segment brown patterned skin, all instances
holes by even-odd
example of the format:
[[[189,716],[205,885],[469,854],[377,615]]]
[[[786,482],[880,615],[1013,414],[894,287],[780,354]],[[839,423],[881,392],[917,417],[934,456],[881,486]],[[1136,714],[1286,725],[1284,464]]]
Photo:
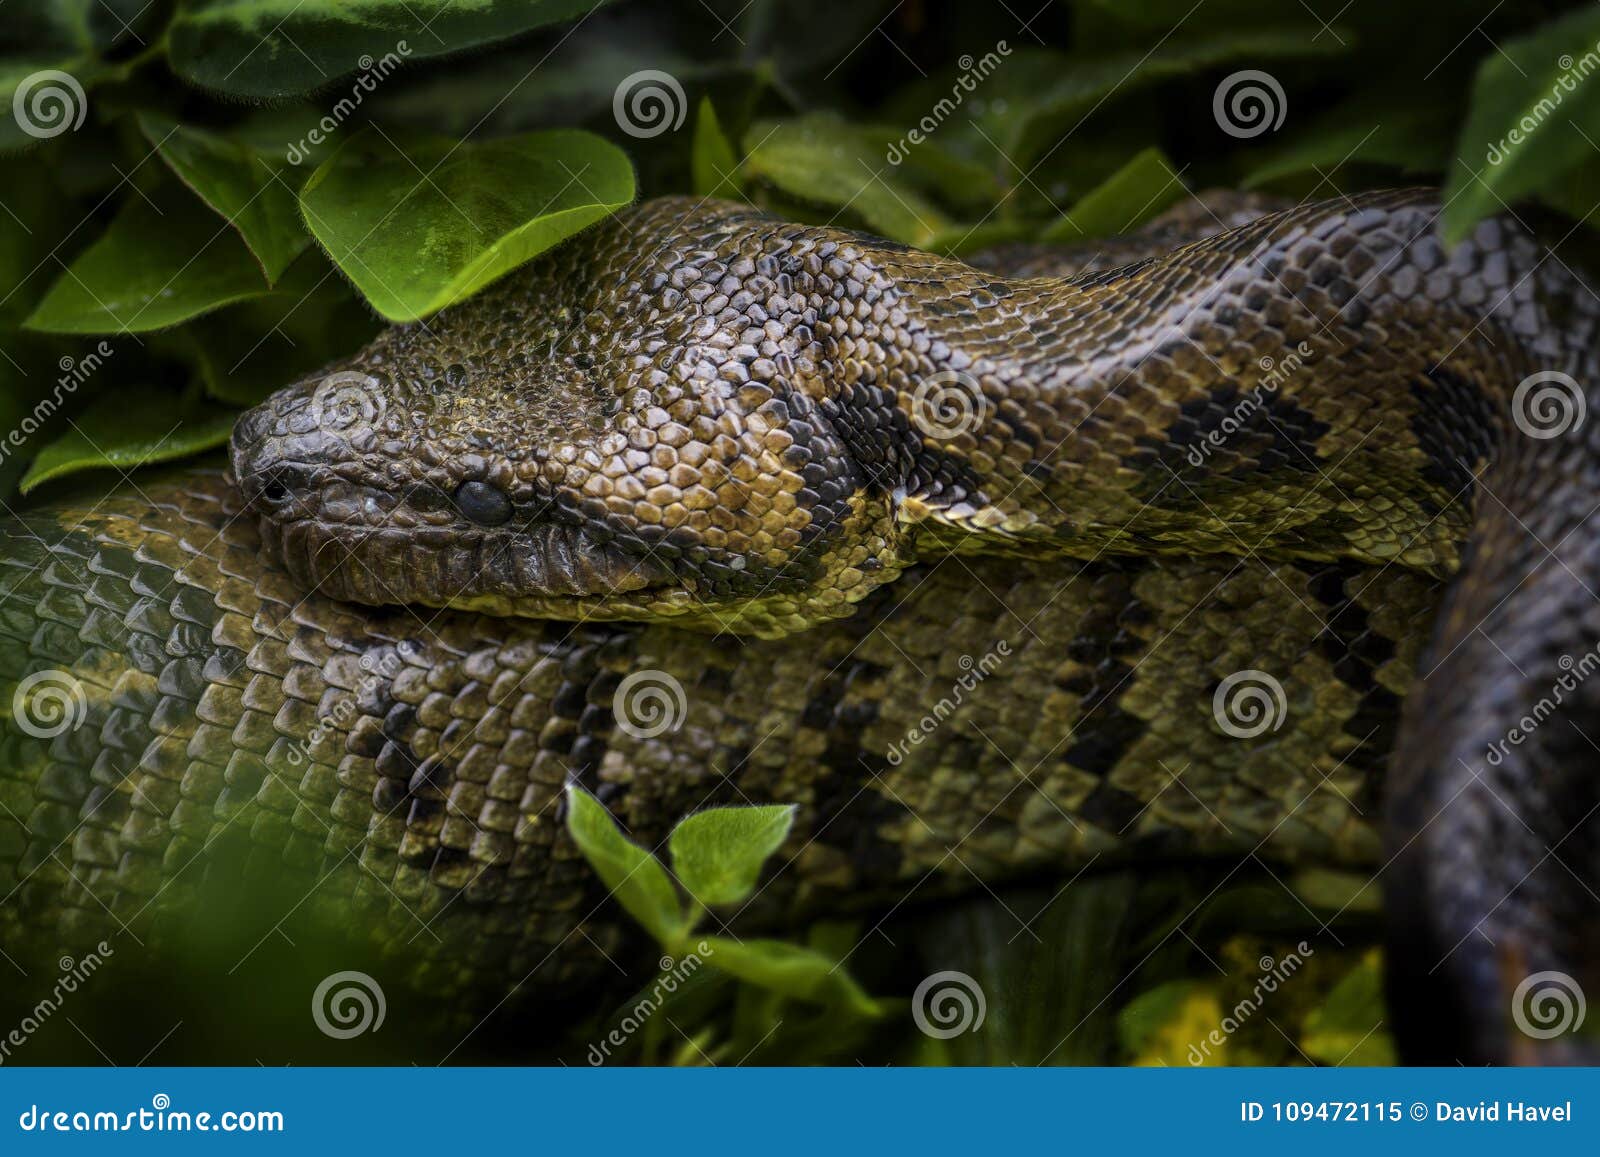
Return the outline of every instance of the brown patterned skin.
[[[1530,372],[1560,371],[1593,383],[1594,295],[1510,221],[1492,221],[1448,254],[1435,235],[1433,197],[1408,191],[1316,204],[1239,223],[1190,213],[1096,260],[1010,251],[975,267],[836,231],[777,222],[738,206],[653,202],[625,213],[426,325],[391,331],[332,374],[288,388],[239,423],[232,462],[276,572],[233,527],[226,599],[200,540],[220,518],[217,493],[168,491],[170,511],[116,515],[77,549],[117,552],[149,535],[189,539],[201,562],[166,562],[227,610],[233,649],[265,648],[244,687],[189,670],[197,729],[142,748],[157,803],[126,802],[94,875],[117,895],[151,893],[238,800],[260,809],[261,844],[307,872],[347,858],[350,896],[392,920],[400,897],[461,926],[474,951],[448,971],[463,989],[542,959],[573,960],[615,931],[550,813],[568,778],[598,786],[631,829],[651,840],[701,802],[785,800],[803,805],[788,865],[762,893],[770,914],[1074,867],[1098,855],[1246,854],[1390,865],[1399,1018],[1417,1056],[1514,1058],[1506,991],[1525,973],[1557,967],[1593,982],[1596,953],[1572,915],[1595,871],[1592,806],[1570,739],[1600,704],[1584,684],[1495,763],[1484,754],[1594,640],[1596,569],[1587,521],[1593,424],[1553,440],[1521,436],[1510,421],[1512,391]],[[270,755],[310,729],[361,657],[417,613],[338,607],[348,602],[443,606],[558,622],[444,613],[441,632],[346,732],[322,728],[313,767],[290,776]],[[613,727],[615,683],[644,670],[669,671],[687,690],[683,730],[645,742]],[[1280,729],[1243,740],[1223,733],[1212,707],[1219,684],[1239,670],[1265,670],[1285,688]],[[1459,569],[1386,783],[1388,856],[1380,855],[1370,818],[1377,777],[1441,582]],[[57,772],[13,843],[24,876],[84,798]],[[59,619],[27,608],[25,660],[116,665],[122,650],[84,660],[67,634],[87,591]],[[925,742],[896,743],[1002,640],[1010,652]],[[186,717],[165,671],[99,744]],[[272,639],[261,590],[308,621],[301,640]]]
[[[583,624],[356,606],[302,592],[286,573],[262,565],[260,536],[219,471],[155,477],[97,503],[92,495],[5,526],[0,575],[0,694],[34,671],[66,671],[86,689],[83,724],[48,740],[7,727],[0,761],[0,943],[60,952],[127,930],[152,950],[180,938],[219,841],[231,835],[253,849],[237,872],[275,878],[286,892],[280,906],[253,916],[264,936],[293,908],[357,927],[383,951],[383,985],[413,984],[464,1015],[495,1004],[520,982],[524,993],[558,988],[624,956],[625,921],[563,834],[559,801],[568,782],[594,790],[636,837],[656,847],[678,818],[703,805],[782,801],[800,804],[795,831],[744,924],[779,926],[802,915],[927,900],[1007,881],[1138,859],[1257,853],[1273,863],[1374,864],[1376,780],[1438,592],[1438,582],[1397,568],[1216,559],[1108,559],[1044,577],[995,558],[918,567],[848,618],[779,639],[708,647],[706,636],[657,624]],[[1249,663],[1279,671],[1289,709],[1280,728],[1248,741],[1225,735],[1211,713],[1218,680]],[[617,726],[617,687],[633,671],[661,672],[683,687],[682,726],[645,739]]]

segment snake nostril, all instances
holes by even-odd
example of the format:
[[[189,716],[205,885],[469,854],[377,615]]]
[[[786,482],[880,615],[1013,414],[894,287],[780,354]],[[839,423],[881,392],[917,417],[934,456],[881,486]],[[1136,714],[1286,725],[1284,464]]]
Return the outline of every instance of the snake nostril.
[[[278,479],[272,479],[263,486],[260,492],[262,499],[272,505],[281,505],[289,500],[291,493],[289,487],[282,481]]]

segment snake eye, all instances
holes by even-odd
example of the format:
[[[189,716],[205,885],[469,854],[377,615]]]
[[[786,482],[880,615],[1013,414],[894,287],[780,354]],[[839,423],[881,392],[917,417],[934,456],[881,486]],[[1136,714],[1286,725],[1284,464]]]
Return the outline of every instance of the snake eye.
[[[480,481],[467,481],[457,488],[454,496],[457,507],[463,516],[470,521],[483,526],[496,526],[504,523],[510,518],[512,511],[511,502],[505,492],[494,486]]]

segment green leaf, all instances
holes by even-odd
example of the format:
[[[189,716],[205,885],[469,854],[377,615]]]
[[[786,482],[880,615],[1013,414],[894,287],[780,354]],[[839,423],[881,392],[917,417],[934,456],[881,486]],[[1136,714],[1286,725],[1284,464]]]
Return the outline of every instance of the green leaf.
[[[253,406],[279,388],[359,349],[379,331],[381,324],[320,253],[303,255],[269,294],[214,312],[177,330],[185,357],[195,366],[209,395],[239,406]]]
[[[742,194],[737,173],[738,160],[719,122],[713,105],[709,97],[702,97],[698,109],[691,158],[693,189],[696,195],[708,197],[737,197]]]
[[[6,32],[14,42],[72,48],[88,53],[100,53],[137,34],[140,29],[160,18],[161,14],[148,0],[51,0],[51,2],[16,7],[6,13]]]
[[[1330,1065],[1385,1066],[1395,1064],[1396,1057],[1392,1039],[1381,1027],[1384,1021],[1383,985],[1379,952],[1372,950],[1330,992],[1324,1004],[1307,1018],[1300,1046],[1311,1058]]]
[[[1427,103],[1407,95],[1395,96],[1385,93],[1380,99],[1364,98],[1339,106],[1282,146],[1265,153],[1251,168],[1241,185],[1250,189],[1291,176],[1310,174],[1331,179],[1340,166],[1355,163],[1391,166],[1407,173],[1444,168],[1448,153],[1448,142],[1456,111],[1451,104],[1439,102]]]
[[[125,78],[145,53],[127,56],[119,63],[106,63],[104,53],[122,43],[147,44],[154,24],[165,17],[162,5],[146,0],[53,0],[7,6],[0,21],[0,152],[16,150],[74,131],[83,125],[91,111],[89,93],[98,82]],[[13,115],[20,87],[24,116]]]
[[[465,298],[560,241],[628,204],[634,195],[633,172],[625,154],[604,140],[586,132],[557,130],[476,143],[462,143],[436,138],[413,140],[404,149],[382,133],[364,132],[345,144],[312,175],[301,194],[301,205],[313,234],[372,305],[392,322],[414,321]]]
[[[952,225],[947,215],[898,174],[887,158],[881,133],[867,133],[840,120],[819,116],[779,122],[757,122],[746,135],[745,172],[807,202],[849,211],[882,236],[924,248],[934,236]]]
[[[101,68],[91,57],[73,54],[31,54],[0,59],[0,152],[19,150],[76,130],[86,123],[89,113],[88,91]],[[22,101],[23,117],[13,115],[19,96]]]
[[[626,839],[604,806],[582,789],[570,785],[567,791],[567,829],[585,857],[611,891],[613,898],[665,947],[674,951],[688,931],[688,923],[679,896],[663,866],[652,854]]]
[[[1160,148],[1151,147],[1140,152],[1102,184],[1087,194],[1042,236],[1049,242],[1065,242],[1130,232],[1185,196],[1187,189]]]
[[[137,117],[141,129],[178,177],[237,231],[259,263],[269,283],[274,282],[311,241],[301,220],[294,191],[300,179],[286,163],[252,148],[241,142],[146,113]]]
[[[699,902],[707,906],[736,903],[748,897],[754,889],[763,864],[780,847],[792,827],[795,811],[794,805],[714,808],[689,815],[675,827],[669,838],[673,866],[679,880]]]
[[[753,939],[740,941],[722,937],[704,937],[706,960],[715,967],[748,983],[799,999],[840,1008],[859,1016],[874,1017],[881,1014],[880,1008],[847,974],[840,963],[809,949],[775,940]]]
[[[1310,58],[1333,55],[1349,50],[1350,32],[1343,32],[1345,43],[1332,34],[1314,38],[1307,26],[1302,25],[1254,28],[1169,38],[1148,51],[1135,50],[1086,58],[1070,57],[1059,63],[1057,77],[1033,93],[1021,92],[1011,125],[996,125],[997,140],[1006,139],[1006,128],[1014,147],[1009,150],[1017,163],[1026,165],[1064,132],[1072,132],[1104,103],[1162,80],[1189,75],[1237,61],[1247,61],[1257,68],[1265,61]]]
[[[1201,981],[1181,979],[1161,984],[1134,997],[1117,1013],[1117,1030],[1122,1049],[1129,1063],[1141,1066],[1217,1065],[1227,1063],[1226,1042],[1219,1047],[1206,1038],[1225,1015],[1213,985]]]
[[[1457,161],[1446,184],[1443,226],[1447,242],[1463,240],[1479,220],[1502,210],[1504,205],[1555,184],[1561,176],[1591,156],[1600,138],[1600,86],[1593,75],[1581,75],[1575,70],[1585,58],[1592,62],[1600,36],[1600,7],[1588,5],[1521,38],[1508,41],[1485,55],[1474,82],[1467,117],[1456,146]]]
[[[84,470],[111,467],[124,469],[182,458],[222,445],[227,440],[238,412],[203,400],[194,400],[175,408],[172,391],[153,387],[120,388],[98,398],[72,420],[72,429],[40,449],[19,485],[24,494],[46,481]]]
[[[671,43],[672,18],[645,5],[618,6],[574,26],[554,47],[538,37],[472,59],[472,68],[418,70],[400,84],[382,86],[364,105],[385,128],[398,123],[453,136],[495,137],[536,128],[578,126],[596,117],[612,118],[616,90],[630,75],[651,70],[669,73],[687,90],[714,77],[734,75],[733,63],[686,54]]]
[[[84,250],[52,285],[24,325],[43,332],[86,334],[153,331],[193,318],[214,309],[267,292],[261,270],[236,232],[201,206],[186,190],[162,187],[152,202],[136,190],[100,237]]]
[[[279,97],[314,90],[391,54],[403,60],[419,60],[482,45],[585,13],[598,6],[601,0],[337,0],[184,0],[168,31],[172,65],[179,74],[204,87],[247,98]]]

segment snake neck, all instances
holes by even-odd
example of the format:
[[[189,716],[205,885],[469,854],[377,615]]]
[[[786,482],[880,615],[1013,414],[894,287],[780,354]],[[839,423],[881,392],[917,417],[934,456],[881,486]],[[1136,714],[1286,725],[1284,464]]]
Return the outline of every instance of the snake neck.
[[[922,552],[995,551],[1076,556],[1213,553],[1394,563],[1435,574],[1453,573],[1471,523],[1474,480],[1495,459],[1554,451],[1511,421],[1514,390],[1529,375],[1547,372],[1557,396],[1542,399],[1559,410],[1564,383],[1581,380],[1596,326],[1593,297],[1526,234],[1503,220],[1483,223],[1471,238],[1448,250],[1437,236],[1437,198],[1416,190],[1295,208],[1176,247],[1162,234],[1149,252],[1113,245],[1117,268],[1101,269],[1068,251],[1053,268],[1035,252],[990,263],[1047,275],[1007,281],[977,270],[953,271],[920,322],[940,335],[915,370],[889,375],[907,443],[895,512]],[[1222,217],[1195,226],[1220,231]]]

